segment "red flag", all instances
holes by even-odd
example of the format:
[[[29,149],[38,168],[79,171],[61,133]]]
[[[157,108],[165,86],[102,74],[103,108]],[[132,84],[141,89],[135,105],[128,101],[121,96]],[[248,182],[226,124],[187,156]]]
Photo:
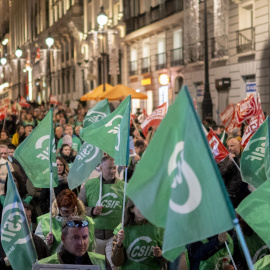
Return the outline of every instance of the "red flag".
[[[141,128],[144,135],[146,138],[147,132],[148,134],[148,129],[152,126],[159,126],[160,123],[165,116],[167,111],[167,103],[164,103],[155,110],[153,111],[151,115],[147,117],[141,125]]]
[[[56,98],[56,97],[51,94],[50,97],[50,104],[54,104],[59,105],[59,103]]]
[[[147,119],[148,115],[145,108],[143,108],[143,114]]]
[[[256,115],[257,113],[257,106],[256,97],[252,94],[240,102],[236,105],[236,112],[237,122],[240,124],[246,120],[250,119],[251,117]]]
[[[130,126],[132,126],[132,124],[135,119],[135,114],[130,113]]]
[[[232,131],[234,128],[238,128],[242,125],[238,123],[236,119],[235,105],[234,104],[230,104],[220,116],[221,119],[225,127],[225,129],[228,133],[232,133]]]
[[[2,119],[6,118],[7,114],[7,107],[3,107],[5,108],[1,108],[0,111],[0,120],[4,120]]]
[[[259,96],[257,101],[258,107],[257,114],[248,120],[248,125],[242,138],[241,144],[244,149],[245,147],[252,136],[256,131],[262,124],[265,120],[265,117],[263,112],[261,108],[261,104]]]
[[[30,107],[30,103],[29,105],[24,97],[21,97],[21,101],[20,99],[19,104],[21,107],[28,107],[26,108]]]
[[[228,150],[225,147],[217,136],[213,131],[211,128],[207,136],[207,139],[212,151],[213,156],[217,164],[218,163],[219,163],[226,158],[229,154]]]

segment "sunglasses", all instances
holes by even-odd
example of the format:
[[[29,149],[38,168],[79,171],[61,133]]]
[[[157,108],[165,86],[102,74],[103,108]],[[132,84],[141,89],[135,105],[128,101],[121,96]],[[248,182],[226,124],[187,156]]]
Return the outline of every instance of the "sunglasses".
[[[70,227],[84,227],[88,226],[89,222],[88,224],[88,221],[85,220],[81,221],[74,220],[72,221],[68,221],[63,228],[67,226]]]

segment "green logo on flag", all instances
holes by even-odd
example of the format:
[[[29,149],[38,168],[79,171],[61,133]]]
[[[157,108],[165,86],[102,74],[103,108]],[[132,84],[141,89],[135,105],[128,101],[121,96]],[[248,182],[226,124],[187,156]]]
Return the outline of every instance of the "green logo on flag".
[[[152,256],[153,252],[153,242],[151,238],[147,236],[141,236],[137,238],[129,245],[129,246],[127,250],[127,255],[128,259],[133,261],[136,262],[141,262],[147,259]],[[142,241],[146,243],[142,245]]]
[[[179,192],[172,192],[172,196],[174,194],[176,195],[170,198],[169,205],[171,210],[177,213],[182,214],[187,214],[195,210],[200,204],[202,197],[202,191],[200,183],[196,175],[192,169],[189,165],[184,159],[184,143],[185,142],[181,141],[176,144],[168,163],[168,172],[169,178],[172,174],[174,175],[173,182],[171,186],[172,189],[176,189],[179,185],[183,183],[183,177],[188,185],[189,193],[188,198],[185,203],[181,204],[174,202],[180,199]],[[175,172],[175,174],[172,173]]]
[[[24,212],[24,208],[22,204],[17,202],[6,205],[3,211],[3,216],[5,221],[2,228],[1,233],[2,233],[1,238],[2,241],[11,242],[15,245],[20,244],[24,244],[28,242],[31,238],[30,231],[29,233],[25,238],[22,231],[22,233],[21,233],[23,224],[25,221]],[[9,254],[10,254],[15,250],[14,246],[11,246]],[[15,211],[14,213],[13,209],[17,209],[16,213]],[[22,238],[18,238],[18,236],[20,237]]]
[[[119,151],[120,141],[120,131],[119,133],[120,124],[123,117],[122,115],[118,115],[116,116],[110,120],[106,125],[105,123],[105,127],[112,127],[112,126],[114,127],[107,132],[108,133],[118,134],[117,135],[118,142],[117,145],[115,146],[115,150]],[[116,122],[118,123],[114,126],[113,125],[114,120],[119,118],[120,120],[121,118],[121,120]]]
[[[107,193],[101,197],[101,206],[105,207],[104,208],[102,213],[100,213],[101,216],[105,216],[108,215],[114,211],[112,210],[106,211],[109,209],[115,209],[117,207],[121,207],[121,203],[120,200],[115,200],[119,197],[114,193]],[[96,205],[97,207],[99,204],[99,200]]]
[[[89,122],[91,124],[95,123],[101,120],[107,116],[107,114],[103,112],[97,111],[90,111],[92,110],[88,111],[88,112],[85,117],[85,121],[84,121],[85,123]]]

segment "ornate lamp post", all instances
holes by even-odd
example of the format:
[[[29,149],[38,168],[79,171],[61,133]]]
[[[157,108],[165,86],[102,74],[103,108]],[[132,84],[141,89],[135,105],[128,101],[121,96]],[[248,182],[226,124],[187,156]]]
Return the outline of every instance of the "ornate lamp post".
[[[22,51],[19,47],[18,45],[16,52],[15,50],[15,54],[18,60],[18,98],[22,97],[21,96],[20,92],[21,93],[20,89],[21,91],[20,87],[21,89],[20,80],[20,71],[21,73],[20,66],[20,57],[21,57],[23,52]]]
[[[104,12],[104,8],[102,5],[99,13],[97,17],[97,21],[99,25],[102,30],[102,68],[103,72],[102,77],[103,88],[103,92],[105,92],[106,88],[105,90],[105,56],[106,56],[104,52],[104,30],[103,32],[104,25],[106,25],[108,21],[108,17],[106,13]]]
[[[48,96],[50,97],[52,85],[51,87],[51,60],[50,55],[51,47],[52,47],[54,43],[54,39],[51,37],[47,37],[45,41],[47,46],[48,46],[48,52],[49,62],[48,60],[49,66],[49,75],[48,77],[49,81],[49,85]]]
[[[205,51],[205,88],[202,105],[202,120],[203,120],[208,116],[212,117],[213,115],[213,106],[210,92],[209,85],[209,71],[208,52],[208,38],[207,19],[207,0],[204,0],[204,18],[205,22],[204,29]]]

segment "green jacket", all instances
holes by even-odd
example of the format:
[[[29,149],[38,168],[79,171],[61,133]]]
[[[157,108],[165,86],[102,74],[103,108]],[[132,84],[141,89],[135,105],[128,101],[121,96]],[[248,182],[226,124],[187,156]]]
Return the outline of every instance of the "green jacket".
[[[97,265],[99,266],[101,270],[106,270],[106,267],[105,256],[103,255],[90,252],[88,252],[89,257],[93,265]],[[50,256],[39,261],[39,264],[60,264],[60,259],[58,253],[57,253]]]

